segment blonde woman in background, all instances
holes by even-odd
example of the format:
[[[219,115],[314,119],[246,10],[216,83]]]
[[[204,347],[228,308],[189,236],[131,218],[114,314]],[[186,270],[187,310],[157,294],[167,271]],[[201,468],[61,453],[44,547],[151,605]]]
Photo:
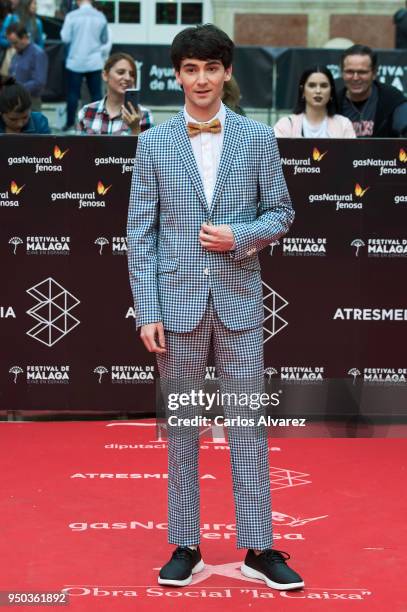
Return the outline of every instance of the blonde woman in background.
[[[135,60],[128,54],[119,52],[111,55],[106,62],[102,73],[102,77],[106,85],[106,96],[100,100],[86,105],[79,111],[76,131],[83,134],[130,135],[137,135],[153,125],[153,117],[150,110],[140,105],[136,109],[132,105],[127,108],[124,103],[126,89],[135,88],[137,75]]]

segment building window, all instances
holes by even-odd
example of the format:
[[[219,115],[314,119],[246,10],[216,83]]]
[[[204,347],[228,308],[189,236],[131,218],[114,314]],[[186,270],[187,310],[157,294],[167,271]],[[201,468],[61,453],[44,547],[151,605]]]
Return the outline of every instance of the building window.
[[[94,2],[95,8],[101,11],[105,15],[108,22],[111,23],[115,23],[115,2],[110,0],[106,1],[102,0],[98,0]]]
[[[178,11],[178,7],[177,3],[173,2],[158,2],[156,5],[156,24],[161,25],[163,24],[168,25],[172,25],[177,24]]]
[[[203,2],[174,2],[156,2],[156,24],[161,25],[190,25],[201,24],[203,20]]]
[[[119,23],[125,23],[140,24],[140,2],[131,2],[119,1]]]
[[[124,23],[139,24],[140,22],[141,2],[110,0],[96,0],[94,3],[95,8],[103,12],[107,19],[108,23]]]
[[[189,25],[202,24],[203,16],[203,8],[202,3],[184,2],[181,5],[181,23],[184,25]]]

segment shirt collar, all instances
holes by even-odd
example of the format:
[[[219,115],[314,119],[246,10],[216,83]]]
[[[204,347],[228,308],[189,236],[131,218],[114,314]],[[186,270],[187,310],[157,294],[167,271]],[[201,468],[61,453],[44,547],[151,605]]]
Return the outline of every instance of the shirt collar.
[[[19,54],[17,55],[22,55],[26,52],[32,47],[33,43],[31,41],[25,48],[17,52]]]
[[[117,119],[121,119],[121,113],[119,112],[116,116],[112,117],[109,114],[107,110],[106,105],[107,96],[104,97],[104,98],[100,100],[97,110],[98,113],[104,113],[108,117],[109,121],[112,121]]]
[[[107,96],[106,96],[100,100],[97,108],[97,112],[99,113],[106,112],[107,114],[106,104],[106,100]]]
[[[222,128],[224,128],[226,116],[226,112],[224,104],[221,101],[220,107],[218,111],[215,116],[208,120],[201,123],[208,123],[216,119],[219,119],[221,124]],[[191,122],[189,121],[196,123],[196,119],[192,118],[188,113],[185,105],[183,111],[186,123]]]

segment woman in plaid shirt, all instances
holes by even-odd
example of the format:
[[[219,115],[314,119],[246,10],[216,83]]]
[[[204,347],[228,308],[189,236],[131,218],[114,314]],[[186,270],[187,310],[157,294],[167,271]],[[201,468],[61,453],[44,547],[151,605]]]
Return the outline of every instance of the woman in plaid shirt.
[[[129,108],[124,106],[125,90],[129,88],[134,88],[136,83],[136,66],[133,58],[125,53],[114,53],[106,61],[102,75],[107,87],[107,93],[104,99],[85,105],[79,112],[76,130],[80,134],[127,135],[137,135],[153,125],[153,117],[150,110],[140,105],[135,109],[129,102]]]

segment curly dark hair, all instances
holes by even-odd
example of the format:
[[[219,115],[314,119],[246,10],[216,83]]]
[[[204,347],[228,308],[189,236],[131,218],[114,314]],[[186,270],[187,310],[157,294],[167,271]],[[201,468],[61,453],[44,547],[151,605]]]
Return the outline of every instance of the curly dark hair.
[[[212,24],[206,24],[186,28],[177,34],[174,39],[171,46],[171,61],[176,71],[179,72],[182,60],[188,58],[195,58],[201,60],[217,60],[221,61],[225,69],[230,67],[233,60],[234,44],[227,34]]]

